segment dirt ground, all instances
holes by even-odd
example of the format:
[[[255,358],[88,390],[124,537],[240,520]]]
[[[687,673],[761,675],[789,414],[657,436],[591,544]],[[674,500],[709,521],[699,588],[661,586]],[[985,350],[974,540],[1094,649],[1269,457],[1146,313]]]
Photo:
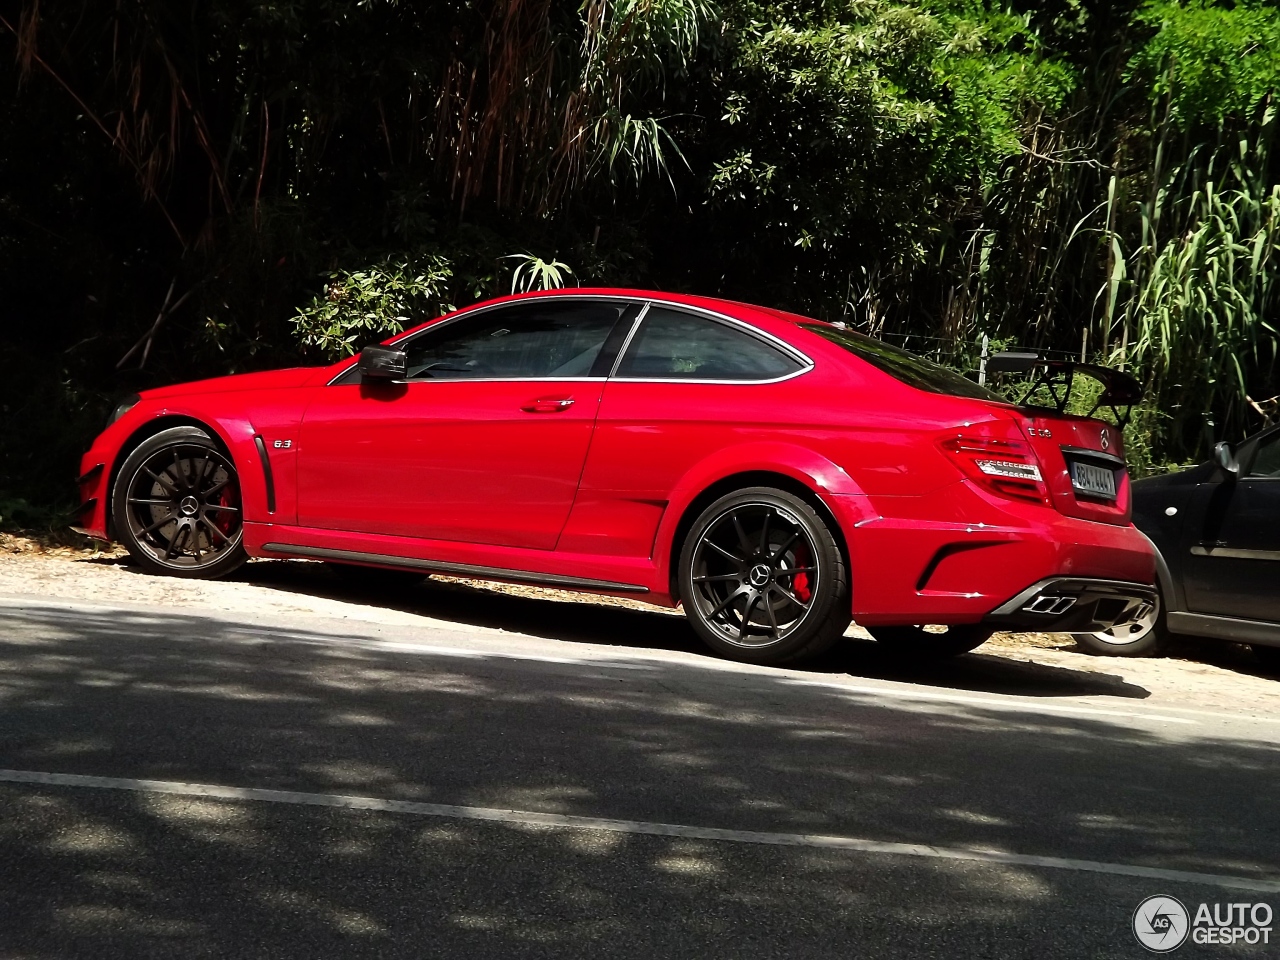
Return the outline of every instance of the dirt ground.
[[[254,560],[231,578],[219,582],[144,575],[119,547],[101,549],[0,533],[0,596],[29,596],[70,601],[148,603],[231,614],[246,611],[289,619],[316,616],[400,625],[484,627],[573,641],[700,651],[677,612],[630,600],[540,588],[434,576],[417,584],[356,582],[339,568],[312,561]],[[1246,646],[1177,637],[1164,657],[1152,659],[1106,658],[1083,653],[1066,634],[1000,634],[968,657],[923,667],[914,675],[909,669],[883,670],[866,657],[817,668],[1026,695],[1105,692],[1108,684],[1154,702],[1280,721],[1280,679],[1263,672]],[[848,634],[864,650],[874,647],[855,625]]]

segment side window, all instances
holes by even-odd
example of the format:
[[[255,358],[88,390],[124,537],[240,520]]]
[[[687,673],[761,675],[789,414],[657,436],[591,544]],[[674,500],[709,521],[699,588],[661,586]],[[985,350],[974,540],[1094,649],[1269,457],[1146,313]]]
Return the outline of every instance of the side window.
[[[650,309],[628,349],[617,372],[617,377],[639,379],[724,380],[750,381],[774,379],[802,369],[800,361],[746,332],[708,318],[657,306]]]
[[[480,312],[423,332],[405,344],[409,380],[433,380],[584,377],[605,375],[606,370],[597,369],[597,361],[618,320],[634,318],[640,305],[623,301],[546,298]]]
[[[1249,477],[1280,479],[1280,431],[1276,431],[1262,440],[1249,472]]]

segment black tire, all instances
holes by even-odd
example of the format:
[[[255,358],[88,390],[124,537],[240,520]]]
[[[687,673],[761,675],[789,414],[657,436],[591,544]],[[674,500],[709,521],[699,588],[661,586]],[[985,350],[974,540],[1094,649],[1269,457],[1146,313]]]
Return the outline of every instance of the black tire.
[[[678,568],[678,592],[691,625],[700,638],[717,653],[729,659],[758,664],[773,665],[809,659],[827,650],[842,636],[850,621],[849,578],[845,559],[828,525],[808,503],[788,492],[766,487],[740,489],[717,500],[699,514],[682,546]]]
[[[994,628],[971,624],[947,626],[944,632],[933,632],[920,625],[867,627],[868,633],[893,656],[902,659],[946,659],[968,653],[980,646],[995,632]]]
[[[1132,622],[1115,626],[1107,630],[1090,633],[1078,633],[1072,635],[1078,647],[1087,652],[1095,655],[1121,657],[1152,657],[1159,656],[1168,639],[1164,605],[1158,590],[1156,600],[1152,607]]]
[[[1252,645],[1251,648],[1255,658],[1266,672],[1280,675],[1280,648],[1276,647],[1257,645]]]
[[[243,547],[243,520],[238,475],[230,456],[203,430],[188,425],[164,430],[143,441],[127,456],[118,473],[112,496],[112,516],[116,537],[142,569],[153,574],[198,578],[217,578],[229,575],[248,559]]]
[[[351,586],[361,589],[387,591],[409,589],[421,584],[426,579],[427,573],[410,570],[384,568],[334,562],[327,562],[326,566],[341,580],[344,586]]]

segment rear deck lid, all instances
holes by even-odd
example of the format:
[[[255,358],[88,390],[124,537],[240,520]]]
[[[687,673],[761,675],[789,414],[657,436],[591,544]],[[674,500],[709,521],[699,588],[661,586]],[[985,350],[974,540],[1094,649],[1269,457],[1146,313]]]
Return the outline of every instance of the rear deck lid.
[[[1040,463],[1043,477],[1055,508],[1066,516],[1126,526],[1131,520],[1131,497],[1121,429],[1098,419],[1060,414],[1033,408],[1023,408],[1020,423]]]

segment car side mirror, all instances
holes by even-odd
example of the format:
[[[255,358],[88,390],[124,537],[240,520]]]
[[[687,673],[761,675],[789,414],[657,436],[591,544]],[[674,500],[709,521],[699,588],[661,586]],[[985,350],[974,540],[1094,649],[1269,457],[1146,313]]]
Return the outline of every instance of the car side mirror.
[[[370,346],[363,349],[359,355],[358,366],[362,380],[394,381],[406,379],[407,374],[407,356],[404,351],[393,347]]]
[[[1239,462],[1233,453],[1230,444],[1223,440],[1215,444],[1213,452],[1214,461],[1227,479],[1232,480],[1237,479],[1240,468]]]

